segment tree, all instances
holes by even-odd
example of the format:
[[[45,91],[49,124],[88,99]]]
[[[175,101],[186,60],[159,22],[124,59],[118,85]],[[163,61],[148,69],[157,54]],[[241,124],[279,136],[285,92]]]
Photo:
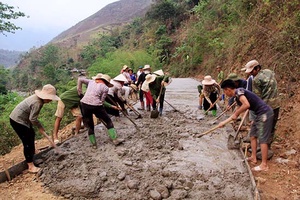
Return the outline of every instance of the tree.
[[[1,2],[0,3],[0,34],[1,32],[4,36],[5,35],[4,32],[16,33],[15,32],[15,30],[18,30],[22,28],[17,26],[11,22],[10,21],[10,20],[19,18],[20,17],[24,17],[25,15],[24,13],[19,11],[17,12],[13,10],[15,8],[12,6],[10,6]]]

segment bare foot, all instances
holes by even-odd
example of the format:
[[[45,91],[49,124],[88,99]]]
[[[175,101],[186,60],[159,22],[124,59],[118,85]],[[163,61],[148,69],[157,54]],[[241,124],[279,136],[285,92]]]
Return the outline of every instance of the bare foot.
[[[246,160],[247,161],[251,163],[252,164],[257,164],[257,160],[251,157],[247,157]]]
[[[29,173],[34,173],[32,174],[38,173],[41,169],[41,168],[33,166],[34,167],[30,167],[28,170]]]

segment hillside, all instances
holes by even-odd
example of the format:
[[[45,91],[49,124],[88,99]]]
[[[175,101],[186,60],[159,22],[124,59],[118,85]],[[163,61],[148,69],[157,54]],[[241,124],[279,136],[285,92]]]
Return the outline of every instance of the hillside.
[[[17,65],[18,63],[21,59],[21,55],[25,53],[26,52],[18,51],[12,51],[0,49],[0,67],[1,65],[4,66],[6,68],[12,67]]]
[[[88,43],[92,38],[100,34],[105,34],[109,32],[116,27],[120,26],[129,22],[138,17],[143,17],[153,2],[153,0],[121,0],[107,5],[96,13],[78,23],[74,26],[63,32],[57,36],[50,42],[52,43],[61,45],[65,47],[69,47],[73,45],[77,46],[77,44],[81,46]]]

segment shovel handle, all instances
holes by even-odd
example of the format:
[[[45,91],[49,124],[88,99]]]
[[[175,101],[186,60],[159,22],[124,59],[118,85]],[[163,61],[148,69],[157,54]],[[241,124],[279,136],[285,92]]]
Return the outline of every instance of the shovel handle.
[[[212,132],[213,131],[219,128],[219,125],[216,126],[209,130],[197,136],[198,137],[202,137],[202,136]],[[230,120],[226,122],[226,124],[232,121],[233,120]]]

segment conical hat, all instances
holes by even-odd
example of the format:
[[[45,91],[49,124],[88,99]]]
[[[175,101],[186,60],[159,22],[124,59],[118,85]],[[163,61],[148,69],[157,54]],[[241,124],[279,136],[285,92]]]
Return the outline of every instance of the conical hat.
[[[152,73],[158,75],[159,76],[163,76],[164,74],[163,70],[162,69],[158,70]]]
[[[114,78],[113,79],[114,81],[127,82],[127,81],[126,77],[122,74],[120,74]]]

